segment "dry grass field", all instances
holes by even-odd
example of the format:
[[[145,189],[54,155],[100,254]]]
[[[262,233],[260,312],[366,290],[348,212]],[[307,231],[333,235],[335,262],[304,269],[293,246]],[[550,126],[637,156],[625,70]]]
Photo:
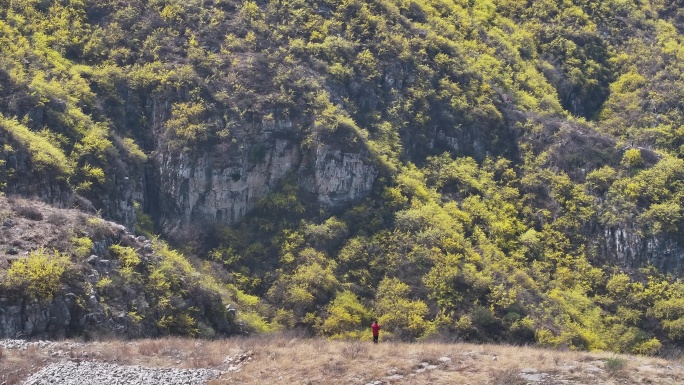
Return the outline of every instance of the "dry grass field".
[[[65,359],[76,360],[93,360],[124,365],[138,365],[163,368],[211,368],[224,371],[223,375],[211,384],[446,384],[684,384],[684,364],[681,360],[617,355],[610,353],[558,351],[536,348],[493,345],[382,342],[377,345],[364,341],[329,341],[321,339],[306,339],[280,335],[233,338],[213,341],[173,338],[120,341],[116,340],[84,343],[73,341],[65,341],[42,347],[31,345],[22,349],[6,348],[0,350],[0,384],[20,383],[29,375],[49,363]]]

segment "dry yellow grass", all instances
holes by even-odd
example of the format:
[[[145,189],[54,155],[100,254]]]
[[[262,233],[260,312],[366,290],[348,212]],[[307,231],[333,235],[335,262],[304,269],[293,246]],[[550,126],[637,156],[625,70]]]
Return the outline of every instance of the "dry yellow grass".
[[[240,337],[214,341],[172,338],[125,341],[114,340],[88,343],[78,347],[42,349],[34,347],[24,350],[5,349],[0,359],[0,383],[18,383],[45,364],[62,359],[103,361],[125,365],[140,365],[152,367],[211,368],[225,371],[224,375],[209,384],[365,384],[379,381],[383,384],[626,384],[673,384],[684,383],[684,365],[680,359],[668,359],[616,355],[612,353],[559,351],[537,348],[494,345],[382,342],[377,345],[364,341],[329,341],[321,339],[305,339],[284,335]]]
[[[617,356],[611,353],[585,353],[556,351],[536,348],[488,345],[423,343],[414,344],[386,343],[377,345],[367,344],[360,348],[353,342],[332,342],[317,340],[311,341],[295,339],[285,343],[279,340],[265,340],[261,343],[250,346],[254,353],[254,364],[244,365],[240,372],[228,374],[214,383],[219,384],[239,383],[246,384],[273,383],[308,384],[344,383],[349,384],[363,384],[376,381],[401,384],[487,384],[564,383],[587,384],[597,383],[608,384],[672,384],[684,382],[684,368],[679,361],[669,361],[645,357]],[[620,368],[608,370],[605,365],[612,360],[623,363]]]

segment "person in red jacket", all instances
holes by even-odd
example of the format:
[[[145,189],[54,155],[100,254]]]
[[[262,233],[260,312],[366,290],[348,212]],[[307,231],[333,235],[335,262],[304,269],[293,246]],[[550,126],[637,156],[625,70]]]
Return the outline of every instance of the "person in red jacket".
[[[381,328],[379,324],[377,323],[377,319],[375,322],[374,320],[371,326],[373,338],[373,342],[377,344],[378,342],[379,336],[379,332]]]

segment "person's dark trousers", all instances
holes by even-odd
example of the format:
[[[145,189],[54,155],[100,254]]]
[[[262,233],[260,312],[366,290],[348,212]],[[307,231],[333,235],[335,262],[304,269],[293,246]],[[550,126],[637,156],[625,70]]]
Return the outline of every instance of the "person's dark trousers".
[[[373,336],[373,342],[377,344],[378,342],[379,337],[377,336]]]

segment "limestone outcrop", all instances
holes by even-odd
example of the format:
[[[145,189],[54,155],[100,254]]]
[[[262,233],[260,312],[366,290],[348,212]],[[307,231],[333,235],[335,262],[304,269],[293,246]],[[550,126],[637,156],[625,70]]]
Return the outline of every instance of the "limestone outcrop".
[[[166,231],[195,222],[210,222],[233,225],[249,212],[260,198],[276,190],[287,177],[293,177],[304,190],[313,194],[320,205],[324,208],[338,207],[352,203],[366,196],[371,190],[378,173],[366,150],[346,152],[333,145],[319,143],[310,149],[303,149],[296,137],[284,135],[271,135],[267,133],[258,140],[241,144],[219,143],[202,153],[186,153],[160,152],[157,158],[160,178],[160,215],[162,226]]]

